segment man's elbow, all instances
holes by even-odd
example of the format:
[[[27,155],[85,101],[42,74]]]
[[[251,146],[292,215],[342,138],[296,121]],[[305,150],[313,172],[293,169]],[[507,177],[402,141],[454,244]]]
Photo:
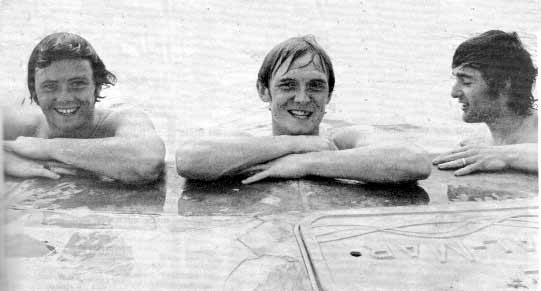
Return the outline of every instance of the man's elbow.
[[[188,179],[203,180],[215,180],[221,177],[220,173],[214,173],[208,163],[210,152],[206,146],[197,142],[188,142],[190,143],[185,143],[178,148],[176,152],[175,158],[177,173],[181,176]]]
[[[160,177],[164,170],[164,159],[154,159],[150,160],[147,160],[145,165],[143,167],[139,168],[138,173],[137,171],[138,180],[143,183],[147,183],[155,181]]]
[[[405,154],[404,161],[405,166],[404,168],[407,174],[406,176],[411,180],[422,180],[428,178],[431,172],[432,166],[429,157],[428,153],[424,149],[419,146],[413,145],[409,145],[404,150]]]
[[[389,153],[388,151],[388,156],[395,156],[394,161],[392,164],[392,170],[386,178],[386,182],[397,183],[412,182],[425,179],[431,174],[431,163],[426,151],[420,147],[413,145],[408,145],[406,146],[392,146]],[[392,151],[395,154],[391,154]]]
[[[123,176],[121,180],[126,183],[133,184],[141,184],[153,182],[157,180],[161,175],[164,171],[165,147],[162,143],[156,145],[153,151],[148,149],[144,151],[146,152],[140,154],[137,158],[133,160],[130,169],[125,170],[128,174]]]

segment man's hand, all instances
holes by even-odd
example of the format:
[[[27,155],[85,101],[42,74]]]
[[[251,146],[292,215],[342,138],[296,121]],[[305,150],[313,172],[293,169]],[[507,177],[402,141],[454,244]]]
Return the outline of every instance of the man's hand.
[[[249,172],[253,171],[262,170],[262,171],[242,181],[243,184],[249,184],[263,179],[272,177],[281,178],[299,178],[307,175],[308,173],[307,168],[304,166],[302,154],[291,154],[276,159],[266,163],[254,166],[242,172]]]
[[[508,167],[507,158],[505,153],[500,146],[462,146],[457,149],[450,151],[439,156],[433,160],[433,164],[438,166],[439,169],[454,169],[461,168],[453,173],[457,176],[460,176],[469,174],[480,171],[495,171],[502,170]]]
[[[27,137],[20,136],[16,140],[12,141],[4,141],[4,150],[11,152],[23,157],[36,160],[50,160],[51,158],[49,152],[49,144],[47,139],[32,137]]]
[[[486,146],[491,145],[491,141],[488,139],[484,137],[472,137],[462,140],[459,144],[459,146],[463,147],[466,146]]]
[[[296,144],[296,148],[295,153],[303,153],[310,152],[327,151],[338,150],[337,146],[334,143],[331,139],[323,137],[317,136],[291,136]]]
[[[47,168],[46,163],[42,164],[38,162],[19,156],[11,152],[4,151],[4,170],[6,174],[11,175],[17,177],[44,177],[52,179],[56,179],[61,178],[59,174]]]

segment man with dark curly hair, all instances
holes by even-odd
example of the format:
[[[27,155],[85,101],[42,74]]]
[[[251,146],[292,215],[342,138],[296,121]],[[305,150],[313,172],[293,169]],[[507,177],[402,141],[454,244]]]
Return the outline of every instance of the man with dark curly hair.
[[[436,158],[433,162],[441,169],[457,169],[455,175],[465,175],[480,171],[495,171],[511,169],[538,173],[537,158],[537,111],[534,105],[535,100],[532,94],[532,88],[537,75],[537,70],[533,65],[531,57],[515,32],[507,33],[497,30],[491,30],[463,42],[456,50],[452,61],[453,75],[457,78],[450,94],[462,104],[463,120],[468,123],[486,123],[492,136],[492,140],[488,145],[470,141],[463,141],[459,147]]]
[[[165,151],[163,141],[156,133],[150,119],[142,112],[135,110],[113,111],[95,108],[95,103],[104,97],[100,96],[102,87],[115,84],[116,78],[106,67],[89,42],[78,35],[67,33],[54,33],[46,37],[34,48],[28,63],[28,85],[31,101],[39,106],[41,111],[22,112],[16,108],[7,108],[3,109],[4,139],[4,174],[20,177],[45,177],[55,179],[59,178],[61,173],[84,171],[111,178],[126,183],[143,183],[156,180],[162,170]]]

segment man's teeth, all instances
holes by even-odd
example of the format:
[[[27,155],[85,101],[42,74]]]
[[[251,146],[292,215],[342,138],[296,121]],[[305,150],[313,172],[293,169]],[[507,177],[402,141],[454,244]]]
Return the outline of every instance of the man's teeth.
[[[78,109],[78,107],[75,107],[71,108],[55,108],[55,109],[58,113],[66,115],[75,113]]]
[[[301,118],[306,118],[310,116],[311,114],[312,113],[308,111],[296,110],[289,110],[290,113],[296,117]]]

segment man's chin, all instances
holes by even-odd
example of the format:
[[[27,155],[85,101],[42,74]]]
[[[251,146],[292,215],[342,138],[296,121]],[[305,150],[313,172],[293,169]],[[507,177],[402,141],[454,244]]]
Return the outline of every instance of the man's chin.
[[[77,135],[84,126],[84,123],[74,123],[76,122],[70,123],[57,122],[52,125],[51,127],[55,129],[59,135],[64,136],[77,136]]]
[[[462,116],[462,120],[466,123],[477,123],[484,122],[483,119],[478,116],[469,114],[465,114]]]
[[[291,119],[283,120],[278,120],[274,119],[273,122],[273,132],[284,135],[318,135],[319,123],[317,123],[313,120],[308,119],[298,120],[289,120]]]
[[[317,134],[317,128],[296,127],[290,127],[288,128],[287,129],[287,135],[313,135]]]

